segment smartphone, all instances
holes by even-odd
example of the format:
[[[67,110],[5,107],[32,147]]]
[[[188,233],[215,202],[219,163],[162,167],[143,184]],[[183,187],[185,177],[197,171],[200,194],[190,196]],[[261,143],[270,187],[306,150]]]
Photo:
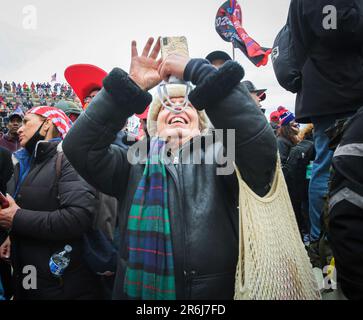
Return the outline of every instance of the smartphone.
[[[169,55],[173,54],[177,54],[189,57],[189,52],[187,40],[185,36],[181,36],[177,37],[161,37],[160,41],[161,43],[161,51],[162,59],[164,59]]]
[[[0,192],[0,207],[1,209],[5,209],[9,207],[10,204],[9,203],[7,199],[3,194],[3,193]]]

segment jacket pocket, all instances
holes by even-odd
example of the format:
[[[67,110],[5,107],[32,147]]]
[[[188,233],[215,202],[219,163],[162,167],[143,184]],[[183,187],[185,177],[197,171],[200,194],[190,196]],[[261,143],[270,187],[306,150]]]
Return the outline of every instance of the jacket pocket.
[[[191,277],[190,298],[193,300],[232,300],[234,296],[235,270],[230,272],[218,273],[214,274],[195,276]]]

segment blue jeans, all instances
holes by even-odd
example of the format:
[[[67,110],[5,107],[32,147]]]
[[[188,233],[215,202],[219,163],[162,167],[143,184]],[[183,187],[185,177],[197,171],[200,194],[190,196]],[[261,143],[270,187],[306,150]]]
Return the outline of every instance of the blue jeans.
[[[312,169],[312,174],[309,189],[309,212],[311,227],[310,233],[311,241],[315,241],[319,240],[321,231],[321,218],[323,213],[325,197],[328,192],[328,187],[330,175],[330,169],[332,161],[333,152],[328,149],[329,139],[325,132],[330,127],[334,124],[336,120],[351,116],[355,113],[346,113],[348,114],[329,115],[327,116],[313,117],[312,122],[314,126],[314,144],[316,153],[316,157]]]

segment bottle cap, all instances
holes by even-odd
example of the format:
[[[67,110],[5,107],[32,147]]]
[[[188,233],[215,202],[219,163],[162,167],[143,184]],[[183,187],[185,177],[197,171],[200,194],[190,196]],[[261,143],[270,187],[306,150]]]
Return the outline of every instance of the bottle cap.
[[[66,245],[64,248],[64,250],[68,253],[70,253],[72,251],[72,247],[70,245]]]

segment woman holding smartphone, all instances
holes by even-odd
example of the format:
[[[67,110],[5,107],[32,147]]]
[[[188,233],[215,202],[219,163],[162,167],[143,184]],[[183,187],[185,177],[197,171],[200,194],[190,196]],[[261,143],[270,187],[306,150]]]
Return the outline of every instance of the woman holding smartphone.
[[[74,167],[85,179],[99,190],[120,200],[121,208],[119,215],[120,253],[113,299],[173,300],[178,299],[233,299],[238,250],[238,185],[232,162],[235,161],[245,180],[256,193],[263,197],[268,193],[276,165],[277,153],[276,139],[271,128],[262,112],[257,108],[246,88],[239,85],[245,71],[237,62],[228,62],[218,70],[203,59],[191,59],[183,55],[172,54],[159,61],[160,41],[151,49],[154,41],[151,37],[140,56],[137,51],[136,42],[132,42],[132,60],[129,74],[117,67],[104,79],[104,87],[93,100],[67,136],[63,144],[64,151]],[[148,151],[138,159],[135,153],[111,146],[122,123],[133,114],[142,112],[150,105],[147,127],[150,137],[140,149]],[[217,130],[235,129],[235,141],[229,145],[221,139],[212,144],[208,117]],[[237,157],[229,156],[233,170],[218,170],[226,168],[214,161],[208,164],[208,159],[214,160],[216,155],[235,148]],[[171,77],[180,79],[179,83],[164,83],[159,92],[167,91],[169,97],[158,95],[153,98],[147,91]],[[197,87],[187,97],[190,86],[189,80]]]

